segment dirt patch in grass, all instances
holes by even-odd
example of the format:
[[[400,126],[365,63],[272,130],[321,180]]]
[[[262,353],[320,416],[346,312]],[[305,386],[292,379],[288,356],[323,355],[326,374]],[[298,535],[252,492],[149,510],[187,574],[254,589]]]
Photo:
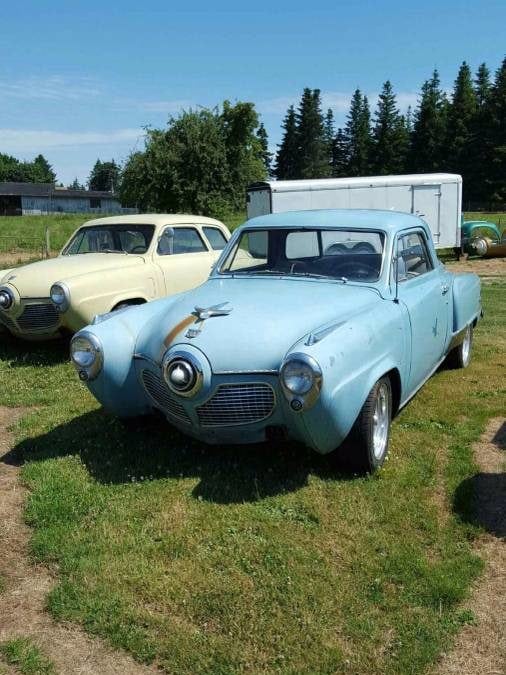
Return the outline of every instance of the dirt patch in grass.
[[[490,421],[480,441],[474,445],[475,459],[481,471],[471,479],[473,492],[472,520],[483,527],[484,532],[476,541],[475,550],[486,562],[485,572],[473,590],[468,607],[475,617],[471,625],[467,625],[458,636],[454,649],[443,657],[433,675],[449,675],[455,673],[462,675],[499,675],[506,672],[506,478],[504,471],[506,456],[506,418],[497,418]]]
[[[4,581],[4,589],[0,596],[0,643],[18,637],[29,636],[54,663],[57,671],[63,675],[144,675],[156,673],[157,669],[140,665],[123,652],[115,652],[99,639],[89,637],[84,632],[72,625],[56,624],[45,610],[46,597],[54,585],[53,577],[47,567],[33,564],[29,557],[29,544],[30,532],[22,517],[26,491],[19,481],[19,468],[9,454],[13,439],[9,429],[26,411],[20,408],[13,409],[0,406],[0,575]],[[0,673],[12,671],[6,666],[0,665]]]
[[[456,273],[473,272],[479,275],[484,280],[498,280],[506,277],[506,258],[491,258],[489,259],[475,258],[463,259],[459,261],[448,261],[445,265],[450,271]]]

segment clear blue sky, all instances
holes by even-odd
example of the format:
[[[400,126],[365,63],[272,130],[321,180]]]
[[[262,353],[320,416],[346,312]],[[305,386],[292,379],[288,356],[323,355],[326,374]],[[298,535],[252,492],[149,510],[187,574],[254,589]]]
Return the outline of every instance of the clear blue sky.
[[[297,103],[304,85],[322,89],[325,107],[332,106],[339,122],[343,120],[352,91],[358,86],[373,99],[386,78],[391,79],[403,108],[416,102],[416,92],[435,66],[440,70],[443,87],[450,89],[460,63],[466,59],[474,70],[484,60],[494,72],[506,54],[506,0],[413,1],[405,0],[252,3],[228,2],[204,2],[172,3],[168,1],[74,2],[24,0],[4,6],[0,31],[0,151],[29,159],[40,151],[48,157],[62,181],[85,180],[95,159],[124,159],[132,149],[142,147],[142,126],[164,125],[169,114],[193,105],[215,105],[225,98],[255,101],[268,130],[272,147],[280,140],[280,123],[289,103]]]

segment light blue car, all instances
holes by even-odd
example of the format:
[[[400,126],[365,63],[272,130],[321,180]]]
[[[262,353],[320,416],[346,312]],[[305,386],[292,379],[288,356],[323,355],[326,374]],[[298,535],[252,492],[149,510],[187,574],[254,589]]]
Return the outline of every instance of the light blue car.
[[[106,409],[123,418],[161,412],[179,430],[207,443],[252,443],[284,437],[295,439],[323,454],[333,451],[345,441],[360,469],[371,472],[379,468],[387,455],[391,417],[408,402],[447,357],[454,367],[466,367],[470,362],[473,329],[481,316],[480,282],[476,274],[452,274],[438,261],[427,224],[418,217],[389,211],[323,210],[272,214],[247,221],[234,233],[207,282],[192,291],[96,318],[94,324],[75,334],[71,346],[72,359],[80,377]]]

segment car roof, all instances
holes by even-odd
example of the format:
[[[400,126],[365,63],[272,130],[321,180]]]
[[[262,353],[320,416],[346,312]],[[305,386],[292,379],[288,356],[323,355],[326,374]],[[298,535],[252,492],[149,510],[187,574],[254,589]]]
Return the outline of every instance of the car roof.
[[[215,219],[199,215],[183,214],[159,214],[147,213],[145,214],[125,215],[111,216],[89,220],[82,224],[85,226],[103,226],[113,224],[150,224],[158,226],[163,225],[194,224],[215,225],[223,227],[223,223]]]
[[[265,215],[254,218],[244,223],[243,227],[261,228],[280,227],[332,227],[377,229],[385,231],[395,231],[417,226],[427,228],[426,223],[418,217],[407,213],[385,210],[351,209],[328,209],[322,210],[290,211]]]

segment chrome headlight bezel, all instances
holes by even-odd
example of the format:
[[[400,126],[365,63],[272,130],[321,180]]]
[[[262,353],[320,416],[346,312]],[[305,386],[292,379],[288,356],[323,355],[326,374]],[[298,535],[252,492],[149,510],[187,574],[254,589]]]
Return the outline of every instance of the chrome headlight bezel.
[[[103,349],[102,344],[98,337],[89,331],[81,331],[72,337],[70,348],[70,353],[72,362],[78,373],[80,379],[84,381],[90,381],[95,379],[101,373],[103,366]],[[90,351],[93,355],[93,361],[87,363],[83,360],[76,359],[74,355],[78,353],[76,347],[80,340],[86,341],[90,347]]]
[[[15,302],[15,296],[13,292],[10,288],[5,286],[0,286],[0,297],[6,298],[6,302],[4,304],[0,299],[0,310],[9,311],[13,306]]]
[[[70,306],[70,292],[67,286],[64,282],[56,282],[51,286],[50,293],[50,297],[52,302],[58,310],[59,312],[63,312],[67,311]]]
[[[203,371],[202,366],[195,356],[188,352],[183,350],[167,352],[162,359],[162,374],[164,380],[171,392],[179,396],[187,398],[193,397],[199,392],[202,387],[203,381]],[[183,382],[181,386],[177,385],[171,375],[179,371],[188,375],[186,382]]]
[[[317,361],[311,356],[305,353],[295,353],[287,355],[281,366],[279,377],[282,389],[292,409],[296,412],[300,412],[308,409],[314,405],[320,393],[323,380],[323,376],[321,368]],[[287,369],[294,366],[298,362],[305,371],[310,373],[311,378],[311,382],[309,386],[297,389],[287,383],[286,377]]]

